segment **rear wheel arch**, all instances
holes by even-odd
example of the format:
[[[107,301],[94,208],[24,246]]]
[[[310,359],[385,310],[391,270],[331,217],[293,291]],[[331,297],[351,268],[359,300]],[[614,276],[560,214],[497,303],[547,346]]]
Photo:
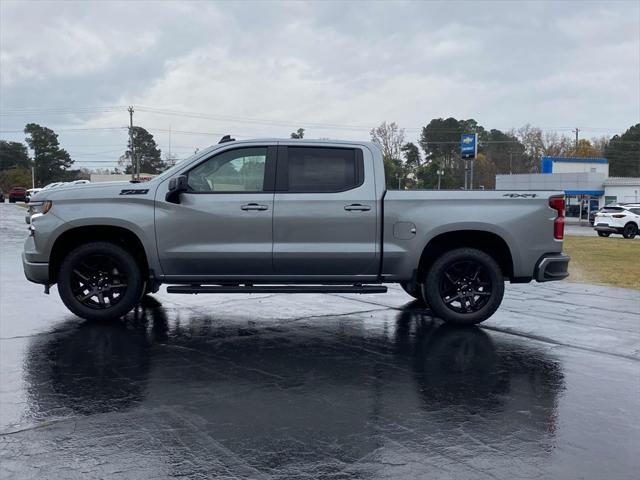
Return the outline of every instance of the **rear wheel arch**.
[[[132,231],[123,227],[103,225],[88,226],[76,227],[65,231],[57,237],[51,249],[49,265],[49,277],[52,283],[56,283],[59,270],[62,263],[67,254],[77,247],[90,242],[106,242],[113,243],[123,248],[132,254],[139,266],[144,278],[148,278],[150,271],[147,256],[144,246],[138,235]]]
[[[499,265],[504,277],[508,279],[514,278],[514,274],[513,255],[507,243],[502,237],[495,233],[482,230],[457,230],[443,233],[432,238],[425,246],[420,257],[418,268],[418,278],[422,278],[436,260],[443,254],[449,251],[460,248],[474,248],[486,253],[492,257]]]

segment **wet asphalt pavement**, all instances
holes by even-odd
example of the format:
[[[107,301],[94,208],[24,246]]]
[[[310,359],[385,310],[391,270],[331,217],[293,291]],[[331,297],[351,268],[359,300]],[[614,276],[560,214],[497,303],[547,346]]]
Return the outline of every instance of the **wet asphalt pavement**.
[[[443,325],[396,287],[388,295],[223,295],[175,296],[164,293],[164,287],[120,323],[87,324],[65,310],[54,287],[50,296],[23,278],[19,256],[26,231],[21,207],[0,204],[2,250],[0,260],[0,478],[66,479],[111,478],[391,479],[636,478],[640,467],[640,300],[638,291],[557,282],[549,284],[509,285],[502,308],[480,328],[455,329]]]

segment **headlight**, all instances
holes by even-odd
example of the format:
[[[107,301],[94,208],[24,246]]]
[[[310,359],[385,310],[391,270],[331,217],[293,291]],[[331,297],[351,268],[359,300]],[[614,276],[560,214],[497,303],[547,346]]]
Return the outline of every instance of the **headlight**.
[[[45,201],[33,204],[30,205],[28,210],[31,215],[38,213],[45,214],[49,211],[51,210],[52,206],[53,206],[52,201]]]
[[[51,201],[42,201],[44,202],[33,203],[29,205],[25,219],[26,224],[30,224],[34,216],[39,215],[37,216],[43,215],[50,211],[53,205]]]

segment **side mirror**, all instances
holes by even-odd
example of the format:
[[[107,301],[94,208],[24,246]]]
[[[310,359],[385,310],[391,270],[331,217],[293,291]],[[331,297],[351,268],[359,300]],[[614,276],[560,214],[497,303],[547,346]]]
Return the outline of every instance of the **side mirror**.
[[[187,191],[188,185],[188,177],[185,175],[181,175],[170,179],[168,187],[168,191],[164,199],[168,202],[178,204],[180,203],[180,193]]]

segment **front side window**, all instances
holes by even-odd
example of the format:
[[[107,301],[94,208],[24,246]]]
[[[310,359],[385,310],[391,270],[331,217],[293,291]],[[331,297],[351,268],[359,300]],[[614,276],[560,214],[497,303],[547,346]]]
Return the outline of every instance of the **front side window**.
[[[288,191],[293,192],[336,192],[351,189],[358,185],[356,154],[354,149],[299,147],[288,147]]]
[[[267,154],[267,147],[255,147],[226,151],[211,158],[200,164],[188,173],[188,186],[190,192],[201,193],[249,192],[264,192],[265,169]]]

